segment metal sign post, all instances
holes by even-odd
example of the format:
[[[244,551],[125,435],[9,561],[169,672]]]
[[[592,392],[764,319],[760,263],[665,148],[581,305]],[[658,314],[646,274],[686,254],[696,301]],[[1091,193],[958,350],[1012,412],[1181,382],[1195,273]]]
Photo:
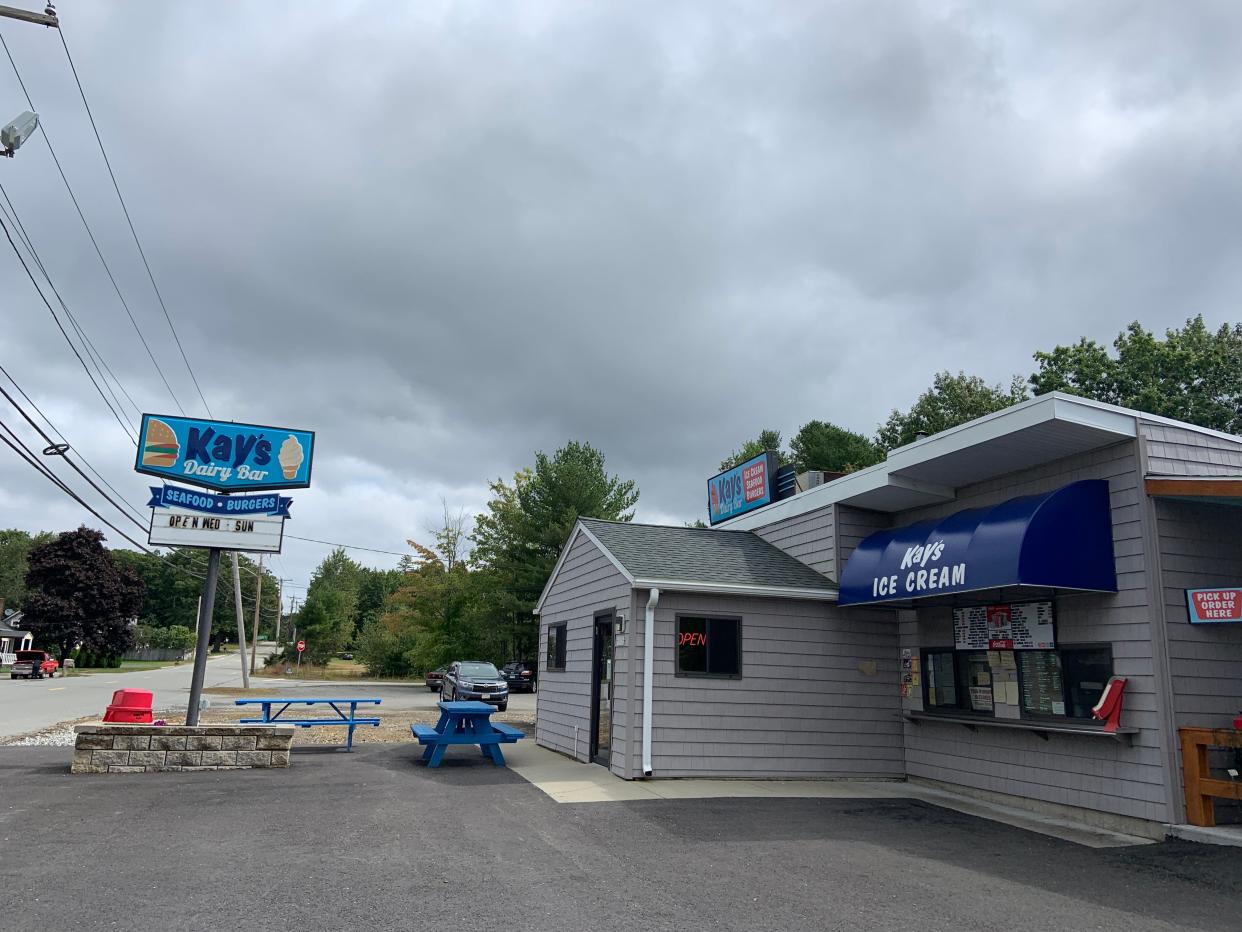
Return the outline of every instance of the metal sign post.
[[[205,668],[210,642],[211,630],[221,550],[213,547],[209,549],[206,579],[199,609],[197,641],[188,708],[186,718],[186,725],[198,726],[201,697],[205,678]]]
[[[240,660],[243,684],[243,688],[250,689],[248,666],[246,662],[246,653],[245,624],[243,614],[243,606],[238,554],[235,550],[232,554],[234,588]]]
[[[305,648],[305,643],[303,640],[299,640],[296,645],[298,654],[298,662],[297,664],[300,673],[300,665],[303,652]]]

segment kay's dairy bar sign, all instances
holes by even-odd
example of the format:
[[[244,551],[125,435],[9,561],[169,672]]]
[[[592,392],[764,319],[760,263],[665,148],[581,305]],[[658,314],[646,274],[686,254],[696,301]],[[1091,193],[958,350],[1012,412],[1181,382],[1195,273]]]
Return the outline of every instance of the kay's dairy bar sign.
[[[309,486],[314,446],[314,432],[256,425],[148,414],[143,416],[135,469],[139,472],[171,480],[178,480],[224,492],[304,488]]]

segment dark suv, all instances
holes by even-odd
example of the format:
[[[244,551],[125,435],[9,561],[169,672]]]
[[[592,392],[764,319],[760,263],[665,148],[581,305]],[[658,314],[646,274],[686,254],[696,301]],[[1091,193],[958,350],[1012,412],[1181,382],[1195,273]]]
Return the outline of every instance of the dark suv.
[[[493,664],[488,662],[466,661],[458,661],[449,665],[443,677],[441,691],[442,701],[470,700],[481,701],[496,705],[499,711],[506,711],[508,702],[509,690],[507,683]]]
[[[537,685],[537,664],[533,661],[511,661],[501,669],[501,673],[507,682],[511,692],[535,692]]]

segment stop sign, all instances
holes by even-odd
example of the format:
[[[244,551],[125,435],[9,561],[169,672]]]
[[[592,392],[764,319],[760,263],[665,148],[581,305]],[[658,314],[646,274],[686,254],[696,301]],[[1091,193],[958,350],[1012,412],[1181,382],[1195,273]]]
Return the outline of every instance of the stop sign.
[[[297,643],[297,650],[299,653],[305,651],[305,641],[300,639]]]

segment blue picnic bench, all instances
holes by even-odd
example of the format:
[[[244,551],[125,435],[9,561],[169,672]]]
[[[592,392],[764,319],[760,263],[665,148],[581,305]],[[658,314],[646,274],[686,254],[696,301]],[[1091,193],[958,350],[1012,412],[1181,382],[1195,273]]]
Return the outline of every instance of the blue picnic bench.
[[[358,717],[356,708],[360,705],[379,705],[382,701],[377,698],[334,698],[252,698],[236,699],[235,704],[239,706],[257,705],[262,707],[262,718],[241,720],[241,724],[286,724],[304,728],[320,726],[348,726],[346,750],[351,752],[354,729],[360,725],[377,726],[381,723],[379,717]],[[321,717],[303,718],[285,718],[285,713],[292,706],[328,706],[335,714],[335,718],[324,712]],[[347,715],[344,708],[345,704],[349,706]]]
[[[486,703],[475,701],[443,701],[438,703],[441,715],[437,726],[411,724],[412,735],[425,747],[422,757],[429,767],[438,767],[448,747],[455,745],[478,745],[484,756],[498,766],[505,766],[505,760],[499,745],[515,743],[526,735],[519,728],[489,721],[494,707]]]

